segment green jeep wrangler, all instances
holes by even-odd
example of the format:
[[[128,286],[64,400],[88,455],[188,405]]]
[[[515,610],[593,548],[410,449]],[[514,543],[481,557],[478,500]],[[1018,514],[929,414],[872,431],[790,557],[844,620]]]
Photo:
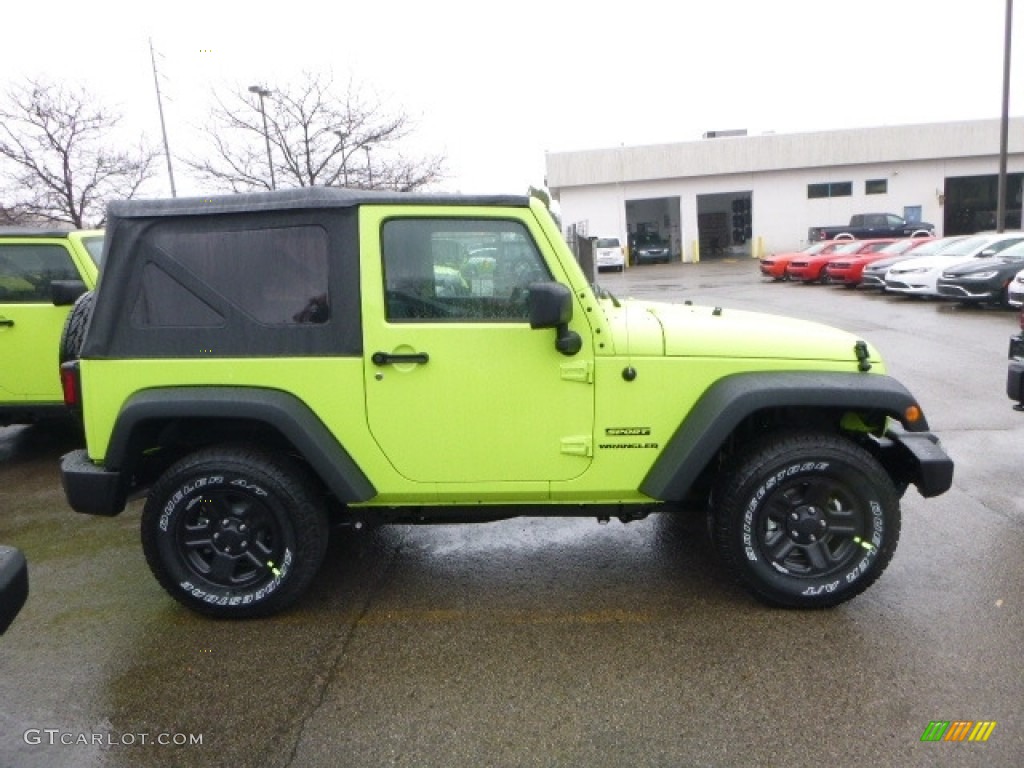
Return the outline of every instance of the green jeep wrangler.
[[[870,586],[893,556],[900,530],[900,497],[912,482],[925,497],[948,490],[954,469],[909,391],[887,375],[876,351],[864,341],[825,326],[721,308],[622,301],[591,287],[543,205],[526,197],[435,196],[316,188],[219,198],[116,202],[109,209],[104,276],[97,291],[79,356],[62,367],[66,398],[83,416],[87,447],[62,458],[62,478],[69,505],[81,513],[116,516],[131,498],[146,496],[141,523],[144,554],[158,581],[181,603],[205,614],[228,617],[266,616],[295,602],[323,562],[330,525],[488,521],[519,515],[639,519],[656,510],[703,513],[727,567],[759,598],[779,606],[820,607],[838,604]]]
[[[0,228],[0,426],[16,423],[29,423],[49,417],[67,415],[58,374],[59,343],[70,306],[85,290],[95,287],[103,242],[103,231],[55,231],[20,228]]]

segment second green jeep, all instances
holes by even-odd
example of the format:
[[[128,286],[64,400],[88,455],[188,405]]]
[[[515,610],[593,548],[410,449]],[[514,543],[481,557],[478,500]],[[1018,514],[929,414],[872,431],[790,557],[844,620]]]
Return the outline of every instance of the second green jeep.
[[[104,273],[79,358],[63,366],[67,399],[83,416],[88,449],[65,455],[61,470],[68,502],[79,512],[112,516],[143,494],[142,542],[149,565],[164,588],[184,605],[211,616],[264,616],[293,604],[323,562],[330,525],[483,521],[518,515],[575,515],[636,520],[654,511],[707,513],[718,550],[733,573],[760,599],[781,606],[820,607],[838,604],[869,587],[893,556],[900,530],[900,497],[911,483],[926,497],[948,490],[954,470],[909,391],[888,375],[874,347],[848,334],[820,325],[720,308],[621,301],[592,289],[543,205],[526,197],[431,196],[315,189],[218,198],[120,202],[109,207]]]
[[[29,423],[56,416],[67,416],[57,369],[61,353],[59,344],[70,305],[85,291],[95,286],[103,243],[103,232],[98,230],[65,231],[20,227],[0,227],[0,426],[15,423]]]

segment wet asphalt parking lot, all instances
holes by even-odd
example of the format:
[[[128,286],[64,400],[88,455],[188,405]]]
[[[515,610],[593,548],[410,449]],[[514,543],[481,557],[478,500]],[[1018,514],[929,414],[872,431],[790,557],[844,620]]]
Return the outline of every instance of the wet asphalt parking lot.
[[[0,768],[123,766],[693,766],[1019,766],[1024,764],[1024,471],[1024,414],[1013,411],[1004,391],[1007,338],[1018,328],[1014,312],[881,296],[831,287],[763,283],[753,259],[637,268],[599,280],[618,296],[696,302],[822,320],[868,338],[883,352],[891,372],[912,390],[956,464],[954,488],[927,502],[911,489],[904,498],[901,542],[889,569],[865,594],[831,611],[803,612],[766,609],[726,580],[696,522],[657,515],[631,524],[521,518],[483,525],[386,528],[337,536],[313,589],[297,608],[275,618],[244,622],[213,621],[188,612],[164,593],[149,573],[138,541],[139,502],[112,520],[79,516],[66,507],[58,480],[58,457],[80,441],[74,429],[0,427],[0,541],[23,548],[31,565],[30,602],[0,643]],[[921,742],[930,721],[996,721],[987,743]]]

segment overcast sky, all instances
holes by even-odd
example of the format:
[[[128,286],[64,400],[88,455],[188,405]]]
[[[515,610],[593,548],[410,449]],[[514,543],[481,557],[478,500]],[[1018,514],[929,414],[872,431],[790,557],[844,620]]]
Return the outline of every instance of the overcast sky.
[[[82,85],[125,113],[128,123],[158,143],[160,134],[148,39],[157,48],[172,157],[196,151],[212,88],[283,82],[306,70],[331,71],[340,84],[351,78],[380,99],[413,116],[418,126],[414,147],[448,156],[447,191],[521,193],[544,182],[544,152],[697,140],[706,130],[744,128],[755,134],[999,117],[1001,106],[1005,0],[857,0],[665,0],[612,3],[520,0],[505,3],[440,0],[313,3],[174,0],[166,3],[67,2],[20,2],[3,10],[4,35],[0,50],[0,76],[5,82],[38,75]],[[1017,3],[1010,112],[1021,114],[1024,83],[1024,3]],[[175,171],[179,195],[205,193],[178,162]],[[149,192],[169,195],[164,171]]]

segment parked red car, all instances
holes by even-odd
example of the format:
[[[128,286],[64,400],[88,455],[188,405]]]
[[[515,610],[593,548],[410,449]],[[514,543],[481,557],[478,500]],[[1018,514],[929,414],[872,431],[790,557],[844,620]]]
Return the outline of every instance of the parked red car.
[[[826,278],[825,266],[832,260],[876,251],[886,245],[895,241],[895,238],[881,239],[834,241],[832,250],[827,248],[808,258],[793,259],[787,268],[788,279],[811,283],[820,281],[824,282]]]
[[[851,257],[837,257],[826,264],[826,275],[829,282],[842,284],[848,287],[855,287],[860,283],[865,266],[879,260],[909,253],[923,243],[934,241],[932,237],[901,238],[875,251],[855,255]]]
[[[809,245],[801,251],[785,252],[771,255],[760,260],[760,270],[762,275],[777,281],[789,279],[786,270],[788,266],[794,259],[816,255],[832,244],[832,241],[821,241]]]

